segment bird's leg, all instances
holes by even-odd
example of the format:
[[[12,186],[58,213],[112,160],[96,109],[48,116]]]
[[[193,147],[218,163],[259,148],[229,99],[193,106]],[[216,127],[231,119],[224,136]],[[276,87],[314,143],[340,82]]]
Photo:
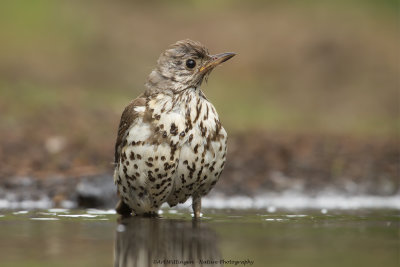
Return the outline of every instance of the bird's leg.
[[[158,213],[154,211],[150,212],[148,212],[143,214],[142,216],[145,217],[152,218],[159,217]]]
[[[201,197],[197,195],[193,196],[192,197],[192,207],[194,214],[194,218],[200,218],[201,204]]]
[[[124,216],[130,216],[131,212],[131,208],[124,202],[121,200],[120,199],[116,207],[116,212],[121,215]]]

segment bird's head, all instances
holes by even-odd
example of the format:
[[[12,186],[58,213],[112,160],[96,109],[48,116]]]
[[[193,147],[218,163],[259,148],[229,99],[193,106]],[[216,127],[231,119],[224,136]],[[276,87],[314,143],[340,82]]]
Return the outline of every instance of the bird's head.
[[[159,57],[156,68],[152,71],[148,78],[146,85],[149,91],[160,91],[169,90],[174,93],[190,88],[198,88],[204,79],[206,79],[213,69],[217,66],[233,57],[236,53],[223,53],[214,55],[210,55],[206,47],[200,43],[188,39],[186,40],[179,41],[171,46],[164,52]]]

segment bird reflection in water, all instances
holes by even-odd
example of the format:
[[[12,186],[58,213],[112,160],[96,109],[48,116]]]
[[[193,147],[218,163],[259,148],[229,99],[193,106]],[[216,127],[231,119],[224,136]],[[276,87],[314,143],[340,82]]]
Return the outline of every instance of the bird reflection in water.
[[[116,236],[114,258],[114,267],[150,266],[219,266],[219,260],[221,256],[217,246],[217,239],[216,232],[204,224],[206,223],[195,220],[190,221],[155,218],[131,217],[122,219],[116,230]]]

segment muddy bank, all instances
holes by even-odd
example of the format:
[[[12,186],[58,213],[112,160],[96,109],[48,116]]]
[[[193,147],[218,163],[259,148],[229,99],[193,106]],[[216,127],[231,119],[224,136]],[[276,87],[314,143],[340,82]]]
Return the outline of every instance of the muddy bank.
[[[224,173],[213,191],[214,195],[233,196],[237,195],[252,197],[266,193],[284,193],[288,191],[312,196],[326,192],[336,192],[346,195],[366,195],[389,196],[399,194],[399,142],[395,139],[350,138],[337,136],[287,135],[276,135],[258,132],[247,135],[240,134],[230,138],[229,143],[228,158]],[[87,157],[85,166],[79,166],[75,170],[73,164],[64,170],[55,170],[51,168],[40,168],[25,175],[11,175],[0,177],[0,198],[15,202],[49,200],[56,206],[103,207],[113,207],[116,201],[116,195],[112,175],[112,168],[96,167],[96,163],[100,160],[106,161],[110,156],[103,152],[93,158]],[[64,150],[65,155],[58,155],[59,158],[73,158],[73,151]],[[80,175],[78,170],[92,170],[87,173],[83,171]],[[31,160],[38,163],[38,156]]]
[[[351,194],[391,195],[399,192],[399,169],[400,149],[399,140],[392,138],[359,138],[344,136],[320,135],[283,135],[260,133],[254,133],[247,135],[238,135],[230,139],[228,158],[222,179],[218,185],[218,189],[229,194],[254,194],[268,190],[278,192],[290,189],[312,193],[328,187]]]

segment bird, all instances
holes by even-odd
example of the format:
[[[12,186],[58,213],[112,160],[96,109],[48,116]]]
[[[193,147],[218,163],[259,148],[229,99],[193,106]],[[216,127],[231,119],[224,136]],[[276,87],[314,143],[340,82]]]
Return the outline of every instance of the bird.
[[[207,98],[200,87],[215,67],[235,56],[235,53],[230,52],[211,55],[206,47],[199,42],[186,39],[171,45],[159,56],[156,67],[150,73],[145,84],[144,92],[128,104],[122,113],[118,130],[115,146],[115,168],[113,176],[119,198],[116,210],[118,214],[126,216],[132,215],[156,216],[161,205],[166,202],[171,208],[180,203],[185,203],[191,196],[194,218],[199,218],[201,214],[201,198],[209,193],[219,179],[225,165],[227,149],[227,133],[221,123],[215,107]]]

